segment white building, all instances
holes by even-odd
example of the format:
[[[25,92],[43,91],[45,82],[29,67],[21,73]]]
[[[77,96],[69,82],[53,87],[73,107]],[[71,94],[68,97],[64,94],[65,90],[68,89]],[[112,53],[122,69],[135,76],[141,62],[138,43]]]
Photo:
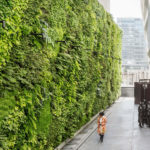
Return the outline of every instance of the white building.
[[[133,87],[134,83],[135,82],[139,82],[140,79],[150,79],[150,71],[148,70],[127,70],[126,72],[122,72],[122,86],[132,85]]]
[[[110,0],[98,0],[103,6],[106,11],[109,12],[110,12]]]
[[[147,40],[148,44],[148,50],[150,55],[150,0],[141,0],[141,4],[142,12],[144,23],[145,36]]]

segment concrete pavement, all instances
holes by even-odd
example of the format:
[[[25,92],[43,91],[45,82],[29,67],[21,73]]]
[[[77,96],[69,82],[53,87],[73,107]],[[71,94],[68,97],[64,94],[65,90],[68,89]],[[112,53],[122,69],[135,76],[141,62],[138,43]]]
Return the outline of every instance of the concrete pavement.
[[[150,150],[150,128],[146,127],[146,126],[143,128],[139,128],[137,120],[138,118],[137,105],[134,105],[134,99],[132,98],[120,98],[113,106],[109,111],[111,112],[111,113],[108,118],[107,129],[103,143],[100,143],[99,138],[99,137],[96,132],[96,131],[82,144],[78,150]]]

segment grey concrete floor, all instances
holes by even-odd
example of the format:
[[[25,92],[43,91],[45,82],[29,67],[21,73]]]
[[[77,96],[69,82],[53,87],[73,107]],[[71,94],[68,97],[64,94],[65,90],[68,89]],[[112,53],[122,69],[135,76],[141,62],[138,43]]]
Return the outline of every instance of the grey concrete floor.
[[[93,133],[79,149],[80,150],[150,150],[150,128],[147,127],[141,128],[138,125],[137,119],[138,119],[137,105],[134,105],[134,99],[132,98],[120,98],[113,106],[111,109],[111,113],[108,118],[107,126],[107,130],[104,138],[104,142],[102,144],[99,140],[99,136],[97,134],[96,129]]]

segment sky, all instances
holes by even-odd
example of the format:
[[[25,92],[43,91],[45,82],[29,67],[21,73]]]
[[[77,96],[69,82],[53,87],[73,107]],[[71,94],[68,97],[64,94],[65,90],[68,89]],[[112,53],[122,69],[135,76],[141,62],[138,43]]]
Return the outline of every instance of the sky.
[[[138,18],[142,18],[141,9],[140,0],[110,0],[110,12],[113,16],[114,18],[123,17],[131,17]]]

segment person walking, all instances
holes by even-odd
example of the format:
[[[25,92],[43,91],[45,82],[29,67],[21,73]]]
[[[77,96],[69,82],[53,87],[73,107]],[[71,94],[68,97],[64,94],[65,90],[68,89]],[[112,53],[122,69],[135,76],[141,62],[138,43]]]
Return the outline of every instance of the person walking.
[[[100,141],[103,142],[104,135],[106,131],[106,125],[107,119],[105,115],[104,116],[104,112],[100,112],[99,115],[98,120],[97,118],[98,130],[97,131],[100,136]]]

